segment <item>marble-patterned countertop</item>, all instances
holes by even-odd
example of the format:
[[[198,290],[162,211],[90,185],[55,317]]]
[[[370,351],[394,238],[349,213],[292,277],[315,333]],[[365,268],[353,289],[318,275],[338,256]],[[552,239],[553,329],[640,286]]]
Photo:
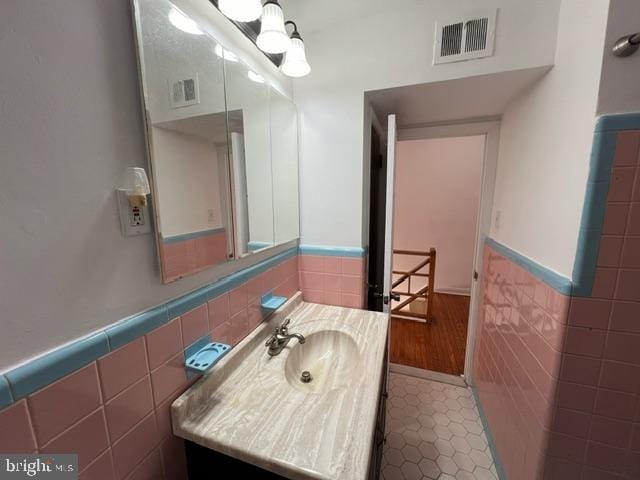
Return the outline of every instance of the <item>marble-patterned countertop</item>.
[[[368,474],[387,340],[388,318],[386,314],[346,308],[304,303],[299,293],[240,343],[205,376],[172,404],[173,431],[176,435],[206,447],[292,479],[336,479],[365,480]],[[359,353],[359,361],[341,365],[343,371],[348,370],[348,382],[338,376],[325,379],[327,387],[314,391],[290,384],[285,378],[285,362],[298,341],[293,338],[282,353],[275,357],[268,357],[265,341],[285,318],[290,318],[289,332],[303,334],[308,339],[313,332],[335,330],[351,336]]]

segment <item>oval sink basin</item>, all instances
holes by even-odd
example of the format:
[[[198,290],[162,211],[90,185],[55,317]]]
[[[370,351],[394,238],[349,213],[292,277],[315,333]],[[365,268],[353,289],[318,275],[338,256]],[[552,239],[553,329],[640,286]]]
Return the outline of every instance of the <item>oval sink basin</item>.
[[[355,371],[360,359],[360,353],[356,343],[351,336],[343,332],[332,330],[327,330],[313,333],[307,336],[304,344],[297,343],[291,350],[285,362],[285,376],[289,384],[299,390],[306,392],[314,392],[318,393],[331,391],[349,383]],[[302,380],[302,372],[310,372],[311,380],[306,382]]]

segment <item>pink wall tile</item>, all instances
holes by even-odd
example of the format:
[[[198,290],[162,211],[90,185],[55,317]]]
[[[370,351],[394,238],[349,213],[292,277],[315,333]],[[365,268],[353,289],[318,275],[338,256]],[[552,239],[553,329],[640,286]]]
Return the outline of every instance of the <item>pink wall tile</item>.
[[[325,293],[324,291],[323,303],[326,303],[327,305],[342,306],[343,306],[342,295],[338,290],[338,292],[334,291],[326,291]]]
[[[144,376],[148,374],[148,370],[144,338],[139,338],[99,359],[97,363],[104,400],[108,400]]]
[[[99,407],[101,403],[101,397],[96,364],[92,363],[87,366],[59,380],[28,397],[28,403],[38,444],[43,445],[77,421]]]
[[[300,284],[302,289],[320,290],[325,291],[324,280],[324,274],[320,273],[301,271],[300,274]]]
[[[640,391],[640,365],[634,365],[605,360],[602,365],[602,374],[600,380],[600,386],[605,388],[623,391],[630,393],[635,393]]]
[[[109,449],[102,454],[82,472],[79,474],[79,480],[115,480],[115,474],[111,454],[111,450]]]
[[[611,300],[596,299],[580,297],[572,297],[569,318],[569,324],[575,326],[587,327],[591,328],[606,329],[608,325],[611,306]]]
[[[26,400],[22,400],[0,411],[0,452],[5,453],[21,453],[32,452],[36,450],[36,442],[33,434],[26,403]]]
[[[563,358],[561,373],[560,378],[565,381],[570,382],[593,386],[597,386],[600,374],[601,360],[597,358],[565,354]]]
[[[635,414],[636,402],[636,396],[631,394],[615,391],[603,389],[599,389],[597,395],[595,405],[593,412],[596,414],[624,420],[633,420]]]
[[[163,467],[159,450],[154,450],[144,459],[140,463],[126,479],[127,480],[160,480],[165,478]],[[173,477],[165,477],[170,479]]]
[[[167,324],[154,330],[145,336],[149,363],[149,368],[153,370],[165,362],[170,358],[183,349],[180,323],[180,319],[176,318]]]
[[[247,300],[248,304],[254,303],[257,301],[259,301],[262,296],[269,292],[270,288],[268,284],[268,277],[265,271],[247,282]]]
[[[569,327],[567,330],[567,336],[565,346],[565,352],[573,354],[597,357],[601,357],[603,352],[606,336],[606,331],[602,330],[598,330],[579,327]]]
[[[304,302],[323,304],[325,303],[325,296],[323,290],[317,290],[309,289],[302,287]]]
[[[594,467],[603,469],[608,471],[622,473],[624,470],[624,464],[626,456],[626,450],[621,449],[598,443],[593,442],[589,444],[586,457],[586,464]]]
[[[619,273],[617,285],[615,292],[615,299],[640,302],[640,270],[621,269]]]
[[[215,327],[212,331],[212,340],[215,341],[227,344],[232,344],[233,339],[231,332],[231,324],[229,320]]]
[[[326,257],[310,255],[301,255],[299,258],[299,267],[300,271],[321,273],[325,271],[324,266],[324,262]]]
[[[640,235],[640,202],[631,203],[629,213],[627,228],[627,235]]]
[[[569,461],[578,462],[582,461],[587,446],[587,442],[586,440],[558,433],[552,433],[549,438],[548,453],[549,455]]]
[[[604,357],[609,360],[614,360],[636,364],[640,364],[640,334],[616,332],[611,331],[608,333]]]
[[[631,442],[631,450],[633,451],[640,452],[640,424],[635,424],[633,427],[632,437]]]
[[[640,268],[640,237],[626,237],[624,240],[624,246],[622,250],[622,256],[620,264],[621,268],[633,268],[637,269]]]
[[[228,321],[230,317],[229,299],[228,294],[223,294],[208,302],[209,326],[210,331],[212,331],[217,327]]]
[[[633,131],[625,131],[618,133],[614,159],[614,167],[631,166],[636,165],[638,156],[638,152],[640,148],[640,133],[632,130]]]
[[[162,456],[162,460],[167,480],[187,480],[187,465],[184,441],[180,438],[172,436],[164,440],[160,449]]]
[[[337,274],[342,274],[342,258],[333,256],[325,256],[323,259],[323,263],[324,269],[322,270],[326,273]]]
[[[609,203],[606,208],[602,234],[607,235],[624,235],[627,223],[627,219],[629,214],[629,205],[625,203]]]
[[[600,246],[598,254],[597,265],[601,267],[616,267],[620,266],[620,260],[623,247],[624,237],[618,236],[602,236],[600,243]]]
[[[347,293],[341,293],[341,305],[348,308],[363,309],[363,302],[362,297],[358,295],[354,295]]]
[[[246,309],[248,305],[248,299],[247,288],[245,284],[234,289],[229,292],[229,302],[230,314],[232,317],[236,314]]]
[[[632,430],[632,425],[631,423],[598,416],[594,416],[591,423],[590,440],[621,448],[626,448],[630,441]]]
[[[152,411],[154,406],[150,378],[147,376],[121,393],[105,404],[105,412],[108,431],[111,442],[114,442]]]
[[[614,201],[631,201],[633,184],[635,175],[635,167],[618,167],[613,169],[609,187],[608,200],[609,202]]]
[[[344,293],[361,296],[363,289],[363,280],[361,276],[342,275],[341,282],[341,289],[342,293]]]
[[[611,268],[597,268],[596,270],[594,282],[592,289],[592,298],[598,298],[611,299],[615,290],[618,272],[617,269]]]
[[[247,310],[246,308],[239,312],[232,317],[230,321],[231,325],[231,334],[233,341],[233,345],[237,345],[249,332],[249,319]]]
[[[636,303],[619,301],[614,301],[612,309],[610,326],[612,330],[632,332],[640,333],[640,303]]]
[[[154,415],[149,415],[144,419],[112,446],[112,450],[117,478],[122,479],[135,469],[160,441]]]
[[[557,409],[554,421],[554,429],[556,432],[565,434],[580,438],[588,438],[591,421],[591,415],[586,413],[562,409]]]
[[[340,292],[342,287],[342,275],[329,273],[324,275],[324,288],[325,292]]]
[[[167,397],[177,390],[183,388],[187,385],[187,381],[184,364],[184,354],[181,352],[151,373],[152,388],[154,400],[154,404],[158,405],[164,401]]]
[[[182,341],[184,346],[187,347],[200,338],[208,333],[209,329],[207,304],[204,304],[184,314],[180,317],[182,334]]]
[[[591,387],[573,384],[564,382],[560,382],[558,388],[558,398],[557,403],[558,407],[591,413],[595,400],[597,390]]]
[[[161,437],[165,437],[173,434],[172,429],[171,408],[171,404],[184,392],[178,390],[165,399],[161,404],[157,406],[155,412],[158,432]]]
[[[71,427],[63,433],[47,444],[40,448],[41,453],[78,453],[79,469],[82,470],[97,458],[102,453],[107,449],[109,444],[103,410],[100,408]]]
[[[342,257],[342,273],[345,275],[350,275],[363,276],[364,272],[364,260],[361,258],[352,258]]]

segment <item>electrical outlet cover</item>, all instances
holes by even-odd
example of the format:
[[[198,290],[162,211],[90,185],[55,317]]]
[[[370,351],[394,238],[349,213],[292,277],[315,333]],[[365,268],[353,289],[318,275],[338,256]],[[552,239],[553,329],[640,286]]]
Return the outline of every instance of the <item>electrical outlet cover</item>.
[[[129,202],[128,196],[124,190],[116,190],[121,229],[123,236],[127,237],[147,234],[151,233],[151,219],[149,205],[138,207],[132,207]]]

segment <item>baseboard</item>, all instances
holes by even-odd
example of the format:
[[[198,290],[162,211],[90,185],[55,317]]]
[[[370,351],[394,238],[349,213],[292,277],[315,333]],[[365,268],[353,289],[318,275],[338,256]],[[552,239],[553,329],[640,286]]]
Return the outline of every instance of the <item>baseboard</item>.
[[[466,296],[470,296],[470,289],[454,288],[443,288],[441,289],[436,289],[435,292],[436,293],[448,294]]]
[[[389,363],[389,370],[394,373],[402,374],[410,376],[449,384],[462,387],[467,387],[467,384],[463,376],[457,376],[414,367],[407,366],[394,363]]]

